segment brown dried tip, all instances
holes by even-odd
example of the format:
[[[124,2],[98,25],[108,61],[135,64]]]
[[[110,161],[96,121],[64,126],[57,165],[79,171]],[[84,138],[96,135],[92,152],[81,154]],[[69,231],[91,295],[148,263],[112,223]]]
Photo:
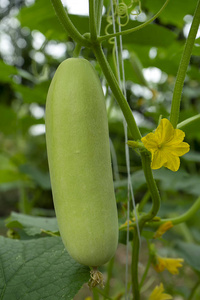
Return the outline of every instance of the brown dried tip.
[[[88,285],[91,289],[99,285],[102,288],[104,288],[104,284],[103,275],[97,268],[98,267],[93,267],[93,268],[90,272],[90,279],[88,283]]]

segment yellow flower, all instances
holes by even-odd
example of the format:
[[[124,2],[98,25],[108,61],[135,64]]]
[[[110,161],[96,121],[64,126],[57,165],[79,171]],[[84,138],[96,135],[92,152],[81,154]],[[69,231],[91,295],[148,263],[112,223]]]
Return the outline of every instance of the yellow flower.
[[[152,292],[149,298],[149,300],[168,300],[173,299],[171,295],[163,293],[164,292],[164,288],[162,283],[161,282],[160,286],[156,286],[154,290]]]
[[[180,258],[164,258],[157,256],[157,260],[155,264],[153,265],[155,270],[158,272],[161,272],[165,270],[166,269],[172,274],[174,275],[179,273],[178,268],[182,267],[182,264],[184,260]]]
[[[154,169],[158,169],[163,166],[173,171],[177,171],[180,165],[180,161],[179,156],[183,155],[189,151],[189,144],[182,141],[184,140],[185,134],[184,132],[178,129],[174,129],[172,125],[168,119],[163,118],[154,133],[150,133],[141,139],[146,149],[150,151],[152,155],[151,168]]]
[[[173,225],[171,221],[168,221],[164,223],[158,228],[153,237],[156,238],[162,237],[163,234],[171,228],[173,227]]]

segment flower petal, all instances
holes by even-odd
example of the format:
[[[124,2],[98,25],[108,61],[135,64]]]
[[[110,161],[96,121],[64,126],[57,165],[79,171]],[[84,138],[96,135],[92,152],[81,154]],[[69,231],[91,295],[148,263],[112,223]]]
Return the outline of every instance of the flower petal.
[[[173,139],[175,130],[172,125],[168,119],[164,118],[165,119],[162,119],[160,123],[155,132],[155,133],[158,137],[160,145],[161,144],[166,143],[172,140]]]
[[[173,144],[174,143],[178,143],[182,142],[185,136],[185,134],[182,130],[178,129],[175,129],[174,132],[174,137],[172,143]]]
[[[152,154],[152,158],[151,167],[153,169],[158,169],[160,168],[167,163],[167,159],[165,155],[163,155],[163,151],[157,150]]]
[[[158,140],[154,133],[150,133],[148,134],[144,137],[141,140],[145,147],[145,148],[151,152],[157,149],[158,147]]]
[[[168,146],[168,143],[165,147],[165,149],[173,155],[177,156],[181,156],[187,153],[188,151],[189,153],[190,148],[189,144],[185,142],[181,142],[180,144],[172,146]]]
[[[166,164],[165,162],[164,167],[166,167],[171,170],[175,172],[179,169],[180,165],[180,161],[179,157],[172,154],[166,151],[165,150],[165,154]]]
[[[164,292],[164,288],[162,283],[161,282],[160,286],[156,286],[152,292],[148,300],[168,300],[173,299],[171,295],[164,293],[162,292]]]
[[[185,261],[183,259],[179,258],[166,258],[165,261],[165,266],[168,271],[172,274],[174,275],[179,273],[178,267],[179,268],[180,268],[184,265],[181,264]]]

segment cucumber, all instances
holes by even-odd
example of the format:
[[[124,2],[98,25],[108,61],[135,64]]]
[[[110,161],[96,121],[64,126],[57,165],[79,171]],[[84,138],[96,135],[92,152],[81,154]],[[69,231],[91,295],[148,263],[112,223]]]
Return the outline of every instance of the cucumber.
[[[62,240],[69,254],[78,262],[84,265],[95,267],[101,266],[110,260],[114,255],[117,247],[118,239],[118,220],[116,203],[113,184],[112,172],[110,155],[108,125],[104,95],[102,89],[99,79],[93,67],[87,60],[79,58],[71,58],[62,62],[59,66],[51,82],[47,97],[45,122],[46,124],[46,138],[48,159],[55,211]]]

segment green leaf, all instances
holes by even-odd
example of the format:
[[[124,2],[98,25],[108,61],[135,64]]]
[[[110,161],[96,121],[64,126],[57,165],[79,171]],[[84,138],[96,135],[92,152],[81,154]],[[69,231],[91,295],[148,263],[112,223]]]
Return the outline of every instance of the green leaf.
[[[34,103],[45,104],[46,100],[46,98],[50,82],[48,81],[44,81],[46,82],[43,82],[34,86],[34,88],[31,88],[27,86],[16,84],[12,84],[12,86],[15,92],[20,94],[22,97],[24,102],[27,103]]]
[[[14,110],[9,107],[8,107],[4,105],[0,105],[0,132],[1,132],[7,135],[16,133],[17,129],[17,115]]]
[[[25,164],[20,166],[20,171],[25,174],[30,176],[34,181],[35,182],[44,189],[50,189],[51,187],[50,179],[49,174],[50,173],[45,173],[41,172],[38,168],[29,164]]]
[[[28,27],[32,30],[36,29],[38,30],[42,33],[49,39],[54,39],[58,40],[60,39],[62,40],[66,38],[66,34],[64,29],[60,23],[54,11],[53,7],[50,2],[51,1],[45,2],[47,1],[38,1],[38,0],[32,5],[27,7],[23,7],[20,11],[18,17],[22,27]],[[51,27],[50,24],[54,24]]]
[[[123,36],[123,41],[124,45],[129,44],[133,45],[134,44],[145,45],[149,45],[153,47],[168,47],[174,42],[176,38],[176,34],[168,29],[163,27],[156,24],[151,24],[141,29],[130,34],[126,35]],[[139,22],[130,20],[127,26],[123,28],[123,30],[121,31],[135,27],[142,24]]]
[[[173,172],[165,168],[162,168],[158,170],[153,170],[154,179],[158,181],[160,186],[162,190],[167,191],[180,191],[184,192],[189,195],[199,196],[200,194],[200,186],[199,184],[200,180],[200,176],[196,174],[190,174],[185,171],[181,170],[177,172]],[[134,190],[137,191],[143,186],[146,184],[144,174],[142,170],[134,172],[131,176],[131,180],[132,180]],[[114,184],[115,189],[118,189],[126,186],[127,185],[127,181],[126,179],[118,181],[115,181]]]
[[[37,0],[33,6],[27,7],[22,8],[18,17],[21,23],[22,28],[24,26],[28,27],[32,30],[36,29],[42,33],[49,39],[62,40],[66,40],[67,34],[62,26],[59,22],[57,17],[50,2],[46,3],[43,1],[39,1]],[[127,44],[151,45],[153,47],[167,47],[172,44],[175,40],[176,34],[168,29],[163,27],[156,24],[150,24],[150,25],[140,30],[135,32],[128,35],[123,36],[123,41],[124,45]],[[69,15],[71,20],[80,32],[82,34],[89,31],[89,19],[87,16],[73,15]],[[127,26],[123,27],[123,30],[129,29],[142,24],[139,22],[130,20]],[[101,34],[105,36],[105,28],[107,25],[106,17],[102,18]],[[54,26],[49,26],[49,24],[54,24]],[[108,42],[106,46],[111,46]]]
[[[0,184],[5,183],[18,182],[22,181],[26,181],[28,184],[28,179],[25,175],[21,174],[17,171],[11,170],[0,170]]]
[[[190,243],[178,242],[176,244],[176,248],[180,254],[189,265],[196,270],[200,272],[200,259],[199,261],[200,253],[200,246],[195,244]]]
[[[16,171],[17,169],[16,165],[15,165],[9,157],[4,154],[0,154],[0,170],[9,170]]]
[[[89,268],[76,263],[69,255],[65,249],[60,237],[50,237],[23,241],[19,240],[14,240],[2,237],[0,237],[0,254],[1,260],[0,269],[0,298],[6,300],[39,300],[43,299],[54,300],[58,300],[62,299],[71,300],[76,294],[83,284],[89,280]]]
[[[191,195],[198,196],[200,195],[200,186],[199,184],[200,180],[200,176],[196,174],[190,174],[182,170],[180,170],[177,172],[173,172],[164,168],[161,168],[161,169],[153,171],[154,177],[156,180],[160,181],[161,187],[163,190],[174,191],[172,190],[178,191],[182,191],[186,193]]]
[[[0,71],[1,69],[0,76],[0,82],[4,82],[4,83],[8,82],[12,82],[13,80],[12,81],[12,76],[18,73],[17,69],[13,66],[5,64],[2,59],[1,61],[0,59]]]
[[[181,28],[184,24],[184,16],[189,14],[193,15],[197,2],[196,0],[185,1],[179,0],[172,0],[174,1],[169,1],[169,2],[162,14],[158,17],[163,23],[168,24],[172,24],[177,26]],[[145,0],[143,5],[142,3],[142,7],[144,6],[150,10],[150,11],[155,13],[159,11],[159,10],[162,6],[164,4],[165,0],[153,0],[155,1],[149,0]]]
[[[54,233],[59,231],[56,218],[48,218],[42,217],[30,216],[14,212],[12,212],[10,217],[6,219],[6,225],[7,227],[12,229],[17,228],[23,228],[27,235],[32,236],[36,235],[41,234],[42,230],[49,231]]]

